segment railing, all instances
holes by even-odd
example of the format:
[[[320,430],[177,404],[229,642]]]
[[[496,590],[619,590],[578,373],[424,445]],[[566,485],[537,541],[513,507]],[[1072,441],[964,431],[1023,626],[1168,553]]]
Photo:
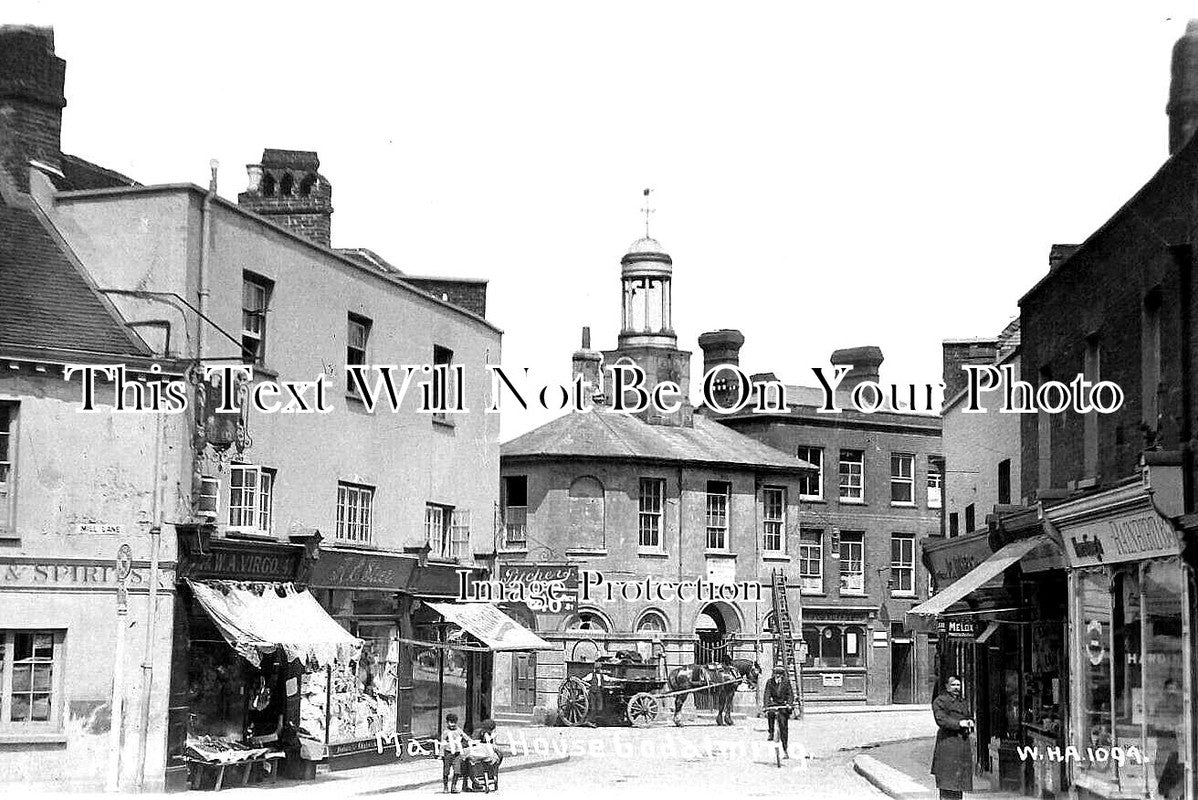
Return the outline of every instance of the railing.
[[[523,544],[527,542],[527,506],[508,506],[503,509],[503,516],[506,544]]]

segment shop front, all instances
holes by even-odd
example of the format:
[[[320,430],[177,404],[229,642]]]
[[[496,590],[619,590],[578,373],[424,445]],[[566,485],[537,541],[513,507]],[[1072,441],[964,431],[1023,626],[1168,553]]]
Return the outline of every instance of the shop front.
[[[1182,560],[1182,537],[1147,484],[1139,481],[1054,507],[1046,515],[1062,540],[1067,569],[1071,631],[1069,670],[1072,684],[1068,742],[1077,752],[1068,764],[1078,796],[1112,798],[1194,798],[1194,743],[1193,739],[1194,685],[1191,605],[1193,589],[1192,569]]]
[[[909,613],[912,618],[937,621],[941,681],[954,674],[962,679],[964,692],[974,714],[976,731],[972,739],[978,768],[989,775],[994,788],[1051,797],[1064,789],[1059,767],[1046,767],[1020,756],[1021,749],[1036,744],[1051,748],[1062,744],[1064,707],[1068,691],[1063,668],[1065,648],[1065,586],[1057,545],[1044,530],[1034,509],[1001,521],[994,532],[936,543],[924,555],[941,591]]]
[[[462,727],[472,731],[481,721],[492,717],[492,693],[495,654],[527,654],[555,648],[489,602],[461,602],[463,584],[467,587],[485,574],[480,569],[425,562],[417,568],[408,591],[411,597],[411,634],[402,638],[403,649],[409,654],[411,698],[411,736],[418,740],[434,740],[442,734],[447,714],[455,713]]]
[[[220,787],[226,767],[239,767],[239,782],[283,773],[299,777],[311,776],[320,754],[312,752],[312,742],[318,738],[313,721],[328,706],[330,670],[344,670],[360,659],[361,642],[337,625],[301,585],[315,552],[314,543],[251,542],[207,537],[201,530],[180,530],[168,742],[167,787]]]
[[[803,609],[802,643],[799,654],[803,657],[802,680],[804,701],[846,701],[864,703],[867,699],[871,665],[868,659],[871,609],[808,606]],[[887,684],[889,676],[874,675],[874,679]]]

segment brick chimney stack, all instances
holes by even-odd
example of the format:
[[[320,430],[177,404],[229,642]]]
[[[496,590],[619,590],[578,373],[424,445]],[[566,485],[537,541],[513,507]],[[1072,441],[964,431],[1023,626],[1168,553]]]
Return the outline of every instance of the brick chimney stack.
[[[1169,98],[1166,110],[1169,120],[1169,152],[1171,156],[1187,143],[1198,127],[1198,20],[1189,20],[1185,33],[1175,44],[1172,54],[1172,71]]]
[[[28,189],[29,160],[38,160],[57,169],[61,169],[61,138],[62,110],[65,106],[65,61],[54,54],[54,30],[47,27],[0,25],[0,164],[13,178],[22,190]]]
[[[704,377],[712,369],[720,365],[739,366],[739,353],[745,339],[740,331],[732,329],[723,329],[702,334],[697,339],[703,354],[703,373]],[[730,371],[721,371],[713,387],[716,397],[722,405],[728,405],[737,398],[740,388],[736,378]]]
[[[847,374],[839,385],[838,390],[844,392],[850,392],[858,385],[866,380],[878,382],[880,375],[880,366],[884,359],[881,349],[876,346],[864,346],[837,350],[831,355],[830,363],[835,366],[852,366],[852,370]]]
[[[248,190],[238,195],[239,205],[326,247],[331,247],[331,216],[333,212],[330,183],[318,172],[320,163],[316,152],[273,149],[264,149],[261,163],[247,165],[249,184]]]

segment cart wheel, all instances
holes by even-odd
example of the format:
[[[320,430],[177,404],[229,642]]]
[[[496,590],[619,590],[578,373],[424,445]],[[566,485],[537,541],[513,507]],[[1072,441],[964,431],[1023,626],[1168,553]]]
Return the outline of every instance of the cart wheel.
[[[558,717],[562,724],[572,727],[580,725],[586,721],[590,710],[589,687],[587,683],[578,678],[569,678],[560,685],[557,705]]]
[[[650,693],[642,692],[632,696],[627,705],[627,717],[630,723],[638,727],[649,727],[658,716],[660,709],[659,699]]]

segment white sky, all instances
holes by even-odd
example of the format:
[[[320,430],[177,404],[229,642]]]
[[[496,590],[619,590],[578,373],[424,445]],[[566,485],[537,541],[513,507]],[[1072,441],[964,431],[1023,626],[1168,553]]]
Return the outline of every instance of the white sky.
[[[885,381],[936,382],[943,338],[994,335],[1016,314],[1019,296],[1046,272],[1051,242],[1080,242],[1136,191],[1167,157],[1167,97],[1171,48],[1198,4],[1160,3],[641,3],[226,3],[45,3],[8,0],[2,21],[55,24],[58,54],[68,61],[63,149],[150,183],[190,181],[206,186],[209,158],[221,160],[220,194],[234,200],[264,147],[317,150],[334,191],[333,245],[370,247],[407,272],[490,278],[488,317],[504,330],[504,365],[531,368],[540,380],[566,381],[581,325],[592,326],[594,347],[612,348],[619,325],[619,258],[643,230],[641,189],[654,188],[652,232],[674,258],[674,320],[681,346],[695,351],[691,372],[700,373],[699,333],[729,326],[744,332],[743,367],[813,384],[810,370],[837,348],[877,343],[886,354]],[[505,406],[504,439],[556,416]]]

